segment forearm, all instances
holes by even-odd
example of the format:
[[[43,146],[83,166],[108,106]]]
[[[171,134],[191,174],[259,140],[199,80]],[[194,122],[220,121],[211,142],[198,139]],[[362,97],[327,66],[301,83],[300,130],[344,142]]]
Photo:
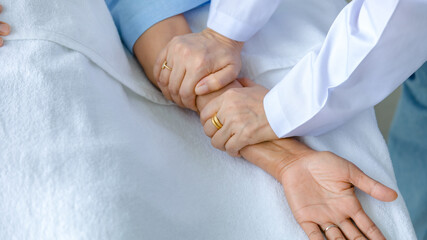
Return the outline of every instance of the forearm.
[[[153,84],[158,85],[153,75],[153,67],[156,62],[157,56],[173,37],[191,32],[185,19],[182,15],[179,15],[165,20],[155,25],[145,32],[137,41],[134,47],[134,51],[147,76]],[[282,139],[277,141],[262,143],[244,148],[241,153],[244,158],[269,173],[279,181],[281,181],[281,173],[284,168],[303,154],[307,153],[310,149],[296,140],[292,139]],[[242,86],[238,81],[234,81],[222,89],[209,94],[197,97],[196,101],[199,112],[213,99],[222,94],[230,88],[237,88]]]

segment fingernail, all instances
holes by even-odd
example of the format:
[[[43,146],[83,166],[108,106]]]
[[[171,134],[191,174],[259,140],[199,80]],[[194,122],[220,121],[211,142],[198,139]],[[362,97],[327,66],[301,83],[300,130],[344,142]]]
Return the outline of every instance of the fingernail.
[[[0,32],[4,34],[8,34],[10,32],[10,28],[9,25],[5,24],[1,23],[3,24],[0,24]]]
[[[208,87],[206,83],[206,82],[205,78],[204,80],[200,81],[196,87],[195,91],[196,93],[196,95],[203,95],[208,93],[209,91]]]

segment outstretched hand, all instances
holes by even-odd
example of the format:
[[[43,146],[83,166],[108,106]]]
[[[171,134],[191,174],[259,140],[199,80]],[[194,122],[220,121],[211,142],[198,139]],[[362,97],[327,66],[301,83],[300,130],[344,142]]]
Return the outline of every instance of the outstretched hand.
[[[398,195],[395,191],[372,179],[365,174],[357,167],[350,162],[329,152],[317,152],[292,139],[284,139],[252,146],[242,149],[242,154],[247,159],[268,172],[281,182],[289,205],[297,221],[311,240],[323,240],[323,231],[329,226],[335,225],[338,227],[330,227],[325,234],[328,239],[367,239],[385,239],[382,233],[364,211],[354,191],[356,187],[379,200],[388,202],[396,199]],[[293,149],[291,153],[288,149]]]
[[[10,27],[7,23],[3,22],[0,21],[0,36],[6,36],[9,35],[10,31]],[[2,38],[0,37],[0,47],[2,47],[4,43]],[[1,13],[3,9],[2,5],[0,5],[0,13]]]

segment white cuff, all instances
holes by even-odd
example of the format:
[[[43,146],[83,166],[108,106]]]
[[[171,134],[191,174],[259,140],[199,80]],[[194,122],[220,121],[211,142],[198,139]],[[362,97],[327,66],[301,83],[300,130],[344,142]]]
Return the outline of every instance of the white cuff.
[[[211,7],[207,24],[207,27],[226,37],[236,41],[244,42],[248,40],[256,33],[259,28],[257,27],[241,21],[225,13],[218,11],[214,8]]]
[[[271,127],[277,136],[277,137],[282,138],[291,137],[286,135],[292,130],[290,124],[285,114],[282,110],[280,97],[277,88],[272,88],[267,94],[264,98],[263,105],[264,103],[264,110],[268,121]]]

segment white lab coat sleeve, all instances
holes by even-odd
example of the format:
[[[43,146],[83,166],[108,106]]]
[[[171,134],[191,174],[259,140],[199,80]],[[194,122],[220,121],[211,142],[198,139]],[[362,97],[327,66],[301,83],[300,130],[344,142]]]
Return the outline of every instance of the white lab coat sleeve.
[[[212,29],[221,34],[231,39],[244,42],[251,38],[254,34],[264,26],[276,10],[281,0],[246,0],[242,1],[232,0],[212,0],[211,2],[210,11],[208,19],[207,27]]]
[[[325,40],[319,48],[307,54],[264,98],[264,106],[268,121],[276,134],[280,138],[295,136],[318,135],[335,128],[364,110],[377,104],[393,91],[424,63],[427,59],[427,0],[355,0],[345,7],[333,23]]]

